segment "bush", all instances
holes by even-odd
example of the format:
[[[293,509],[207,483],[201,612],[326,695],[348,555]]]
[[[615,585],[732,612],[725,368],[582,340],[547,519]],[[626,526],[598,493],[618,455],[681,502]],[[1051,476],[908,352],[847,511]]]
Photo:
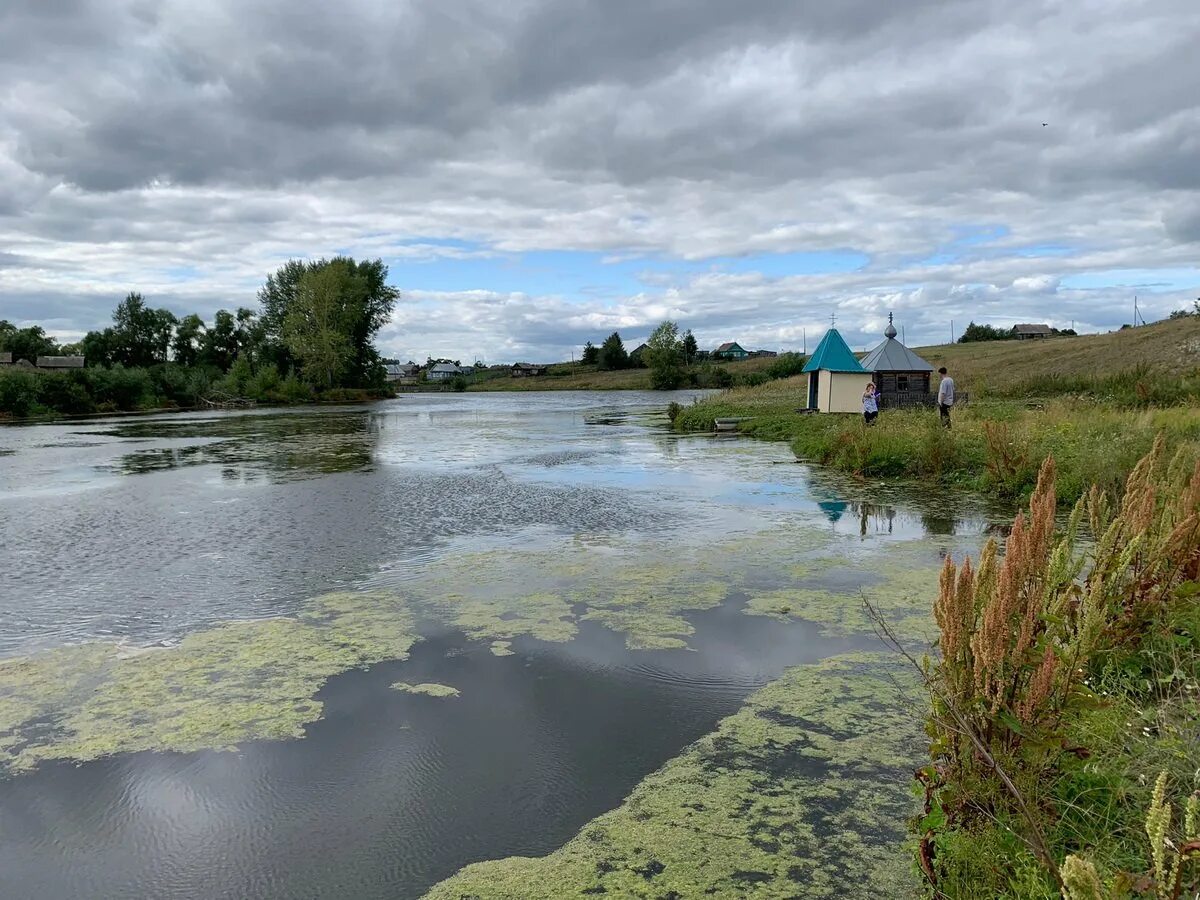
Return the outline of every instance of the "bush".
[[[49,373],[30,376],[35,378],[38,396],[38,405],[43,408],[71,415],[86,414],[95,411],[95,403],[88,388],[85,373],[78,371],[60,373]]]
[[[795,376],[801,374],[807,359],[804,355],[796,353],[785,353],[780,356],[765,370],[769,379],[776,380]]]
[[[38,401],[39,389],[39,376],[33,373],[17,371],[0,372],[0,411],[17,418],[22,418],[33,414],[40,409]]]
[[[278,388],[278,392],[282,401],[288,403],[305,403],[313,401],[313,389],[309,384],[299,379],[293,371],[281,382]]]
[[[460,375],[453,378],[450,383],[452,389],[456,392],[466,392],[468,385],[467,379]]]
[[[97,407],[103,410],[121,410],[126,411],[155,406],[156,394],[154,382],[147,370],[139,368],[126,368],[119,363],[110,368],[96,368],[86,369],[88,385]]]
[[[1165,771],[1148,797],[1146,771],[1171,767],[1175,782],[1190,783],[1200,761],[1200,736],[1194,692],[1200,669],[1200,469],[1192,453],[1168,462],[1161,438],[1130,473],[1119,505],[1097,488],[1086,493],[1056,535],[1056,467],[1049,457],[1042,466],[1028,514],[1016,518],[1002,558],[996,541],[988,542],[976,567],[946,559],[935,609],[941,656],[928,672],[932,711],[928,721],[932,763],[918,774],[926,789],[926,813],[917,825],[922,837],[922,867],[941,895],[960,896],[954,885],[969,886],[971,896],[1056,896],[1057,862],[1067,852],[1089,851],[1061,869],[1063,877],[1090,898],[1126,897],[1126,886],[1144,880],[1158,897],[1174,897],[1177,872],[1190,892],[1200,885],[1200,871],[1188,860],[1200,857],[1200,844],[1172,859],[1168,852],[1200,837],[1200,800],[1189,800],[1186,830],[1171,836]],[[1092,541],[1079,540],[1086,527]]]
[[[254,373],[249,361],[244,357],[239,357],[234,363],[221,381],[217,383],[216,389],[228,395],[235,397],[249,397],[249,389]]]
[[[277,398],[282,380],[278,369],[273,365],[264,365],[247,381],[245,389],[249,397],[257,400],[268,401]]]

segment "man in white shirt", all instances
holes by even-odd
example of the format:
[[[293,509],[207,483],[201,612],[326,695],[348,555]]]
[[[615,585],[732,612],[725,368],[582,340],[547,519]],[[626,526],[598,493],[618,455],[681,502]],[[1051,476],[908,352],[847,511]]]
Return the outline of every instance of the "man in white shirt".
[[[948,429],[951,425],[950,412],[955,400],[955,385],[953,379],[948,376],[946,367],[940,367],[937,372],[942,376],[937,396],[937,401],[942,425]]]

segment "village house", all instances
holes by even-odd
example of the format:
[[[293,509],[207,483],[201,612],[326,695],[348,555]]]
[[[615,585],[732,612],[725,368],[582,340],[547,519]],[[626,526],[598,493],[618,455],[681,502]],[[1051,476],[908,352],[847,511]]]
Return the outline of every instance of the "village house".
[[[880,395],[880,407],[885,408],[926,405],[931,402],[930,390],[933,366],[909,349],[896,339],[897,332],[889,312],[889,323],[885,331],[885,341],[876,347],[861,360],[861,366],[870,373]]]
[[[13,361],[11,352],[0,353],[0,366],[7,366],[12,365]]]
[[[420,371],[420,366],[410,361],[406,364],[385,364],[385,377],[387,382],[393,384],[415,384],[419,381]]]
[[[526,377],[538,377],[547,375],[548,371],[548,367],[523,363],[515,363],[511,368],[511,375],[513,378]]]
[[[82,369],[85,365],[85,356],[39,356],[36,360],[36,369],[43,371],[63,371],[73,369]]]
[[[427,376],[428,380],[432,382],[444,382],[449,381],[463,373],[460,367],[452,363],[438,363],[428,369]]]
[[[836,329],[831,327],[824,336],[803,370],[809,379],[807,409],[824,413],[856,413],[862,410],[861,398],[866,385],[871,379],[868,371],[859,361]]]
[[[1018,324],[1013,326],[1011,332],[1018,340],[1043,339],[1053,336],[1053,329],[1047,324]]]
[[[750,354],[736,342],[728,342],[722,344],[712,352],[712,358],[716,359],[731,360],[743,360],[748,358]]]

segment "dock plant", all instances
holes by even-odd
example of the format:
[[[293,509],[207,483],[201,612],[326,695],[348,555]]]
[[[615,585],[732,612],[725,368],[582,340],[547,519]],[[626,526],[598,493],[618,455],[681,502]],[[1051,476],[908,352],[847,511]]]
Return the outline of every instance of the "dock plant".
[[[1151,766],[1166,760],[1180,780],[1195,780],[1200,769],[1200,729],[1197,725],[1197,683],[1200,665],[1200,465],[1180,456],[1168,461],[1161,438],[1130,473],[1119,503],[1097,488],[1080,498],[1061,527],[1056,527],[1055,462],[1043,463],[1027,512],[1017,515],[1003,552],[994,540],[985,546],[977,562],[945,560],[934,610],[939,633],[939,658],[924,665],[932,702],[928,725],[932,761],[917,773],[926,793],[926,812],[916,825],[921,838],[919,860],[928,882],[939,896],[1008,896],[1125,897],[1145,888],[1161,899],[1196,890],[1200,871],[1190,872],[1198,800],[1188,800],[1184,834],[1172,839],[1165,771],[1147,799]],[[1149,851],[1134,822],[1145,805]]]

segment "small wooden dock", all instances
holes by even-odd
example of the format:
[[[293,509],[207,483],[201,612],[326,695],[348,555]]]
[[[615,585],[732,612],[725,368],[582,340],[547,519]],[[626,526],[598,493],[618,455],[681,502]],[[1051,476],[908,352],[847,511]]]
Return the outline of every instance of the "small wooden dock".
[[[733,417],[731,418],[719,418],[714,420],[714,430],[717,432],[736,432],[742,422],[749,421],[751,417]]]

